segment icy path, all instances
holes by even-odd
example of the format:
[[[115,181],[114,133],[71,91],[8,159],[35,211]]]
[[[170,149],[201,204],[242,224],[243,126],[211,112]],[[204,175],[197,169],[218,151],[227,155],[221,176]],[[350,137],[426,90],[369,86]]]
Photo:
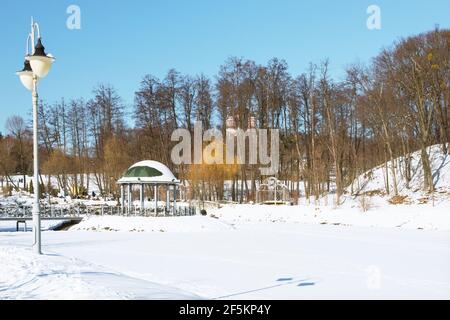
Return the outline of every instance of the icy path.
[[[89,290],[82,291],[75,297],[147,298],[162,297],[158,292],[170,298],[184,295],[194,297],[182,292],[191,292],[204,298],[250,299],[379,298],[388,299],[397,298],[450,299],[450,234],[446,232],[354,227],[306,225],[287,223],[241,223],[235,229],[219,230],[212,232],[87,232],[81,231],[59,232],[44,232],[45,253],[62,257],[45,257],[30,261],[28,256],[11,266],[10,260],[16,261],[16,253],[14,247],[25,247],[29,245],[31,234],[0,233],[0,293],[0,297],[54,298],[63,293],[58,281],[70,280],[67,295],[77,291],[79,281],[86,283]],[[22,295],[21,286],[27,279],[28,269],[35,275],[31,283],[25,285],[28,293]],[[51,267],[52,262],[63,265],[60,273],[58,267]],[[49,269],[50,277],[43,269]],[[91,267],[96,273],[88,273]],[[74,268],[76,277],[71,277]]]

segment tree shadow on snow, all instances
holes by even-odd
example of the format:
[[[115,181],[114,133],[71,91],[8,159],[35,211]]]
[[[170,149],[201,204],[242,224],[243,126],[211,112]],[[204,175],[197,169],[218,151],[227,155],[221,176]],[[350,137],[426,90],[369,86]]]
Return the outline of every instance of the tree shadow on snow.
[[[259,292],[279,287],[291,285],[295,285],[298,287],[302,287],[313,286],[317,283],[311,281],[311,279],[305,279],[297,280],[293,278],[280,278],[275,281],[279,283],[274,285],[273,285],[241,292],[223,296],[215,298],[212,300],[225,299],[251,293]]]
[[[449,157],[447,156],[449,155],[445,155],[441,164],[437,170],[433,173],[433,179],[434,187],[436,187],[441,177],[441,171],[446,165],[450,163],[450,161],[447,161]]]

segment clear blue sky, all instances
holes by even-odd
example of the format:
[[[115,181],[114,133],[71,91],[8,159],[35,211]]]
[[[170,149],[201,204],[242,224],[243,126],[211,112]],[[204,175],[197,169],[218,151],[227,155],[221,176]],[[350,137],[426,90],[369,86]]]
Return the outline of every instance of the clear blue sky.
[[[21,0],[2,3],[0,14],[1,55],[0,64],[0,131],[4,131],[4,124],[7,117],[16,114],[28,118],[31,108],[31,95],[21,85],[14,72],[22,68],[26,36],[29,31],[30,16],[34,16],[40,25],[44,43],[48,52],[56,56],[57,60],[51,73],[40,85],[40,96],[50,103],[61,98],[89,97],[94,86],[99,83],[109,83],[116,87],[128,106],[132,106],[134,93],[144,75],[148,72],[162,78],[170,67],[192,75],[202,73],[213,77],[223,62],[230,56],[241,56],[263,64],[273,57],[285,59],[289,63],[291,73],[295,75],[304,72],[309,62],[318,62],[326,58],[331,59],[333,76],[340,78],[346,65],[356,61],[366,62],[376,55],[382,47],[389,46],[398,38],[430,30],[437,24],[444,28],[450,28],[450,0],[444,0],[376,0],[316,1],[290,0],[265,1],[259,0],[189,0],[140,1],[136,0],[69,0]],[[380,5],[382,16],[382,30],[370,32],[366,27],[367,7],[372,4]],[[81,30],[66,29],[67,7],[72,4],[78,5],[81,9]]]

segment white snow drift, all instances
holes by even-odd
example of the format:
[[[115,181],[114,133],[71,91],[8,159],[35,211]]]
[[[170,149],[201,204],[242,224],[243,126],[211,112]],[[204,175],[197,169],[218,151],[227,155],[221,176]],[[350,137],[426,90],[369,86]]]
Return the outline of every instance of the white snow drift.
[[[42,256],[37,256],[29,250],[21,248],[0,246],[0,299],[110,299],[199,299],[196,295],[185,293],[180,290],[160,285],[139,279],[135,279],[79,260],[74,258],[69,259],[55,254],[50,254]]]

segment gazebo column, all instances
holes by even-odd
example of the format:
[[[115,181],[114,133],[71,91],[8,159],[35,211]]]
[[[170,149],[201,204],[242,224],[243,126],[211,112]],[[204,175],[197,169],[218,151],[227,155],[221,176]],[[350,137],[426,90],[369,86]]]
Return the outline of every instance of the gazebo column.
[[[154,193],[155,209],[155,216],[157,215],[158,203],[158,186],[159,185],[155,184],[154,189]]]
[[[174,203],[173,205],[174,215],[176,215],[177,207],[177,185],[173,185],[173,196],[174,198],[173,203]]]
[[[170,209],[170,185],[167,185],[166,192],[166,212],[169,213]]]
[[[141,212],[141,216],[144,211],[144,184],[141,184],[140,187],[140,196]]]
[[[121,212],[123,215],[125,208],[125,198],[124,185],[122,184],[120,185],[121,199]]]
[[[128,214],[132,213],[131,212],[132,204],[132,185],[130,184],[128,184]]]

